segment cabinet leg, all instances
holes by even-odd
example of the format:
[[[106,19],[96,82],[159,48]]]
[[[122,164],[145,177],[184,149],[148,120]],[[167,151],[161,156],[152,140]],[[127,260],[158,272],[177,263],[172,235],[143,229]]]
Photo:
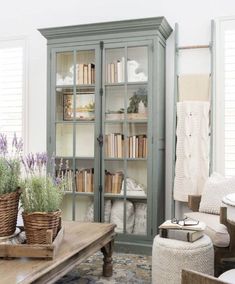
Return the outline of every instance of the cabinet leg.
[[[114,242],[113,240],[111,241],[103,247],[102,246],[101,250],[104,256],[103,261],[103,276],[107,277],[111,277],[113,273],[113,261],[112,257]]]

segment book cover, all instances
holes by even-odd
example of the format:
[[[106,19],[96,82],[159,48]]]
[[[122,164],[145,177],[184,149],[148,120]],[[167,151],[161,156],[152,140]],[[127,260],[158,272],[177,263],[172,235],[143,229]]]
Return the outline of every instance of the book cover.
[[[123,73],[122,75],[123,70],[122,65],[122,61],[121,63],[119,59],[117,62],[117,82],[119,83],[123,82]]]
[[[85,191],[83,189],[83,173],[80,169],[76,174],[76,186],[77,184],[76,189],[77,192],[81,192]]]
[[[90,62],[88,65],[88,71],[87,78],[88,84],[91,84],[92,82],[92,65]]]
[[[199,239],[204,235],[203,231],[184,230],[180,229],[160,229],[159,233],[160,237],[172,239],[184,241],[189,242],[193,242]]]
[[[172,223],[171,220],[166,220],[164,223],[159,226],[159,229],[179,229],[186,230],[201,231],[205,230],[206,226],[205,223],[201,222],[200,221],[197,225],[187,226],[179,225],[181,224]]]
[[[78,80],[78,84],[84,84],[83,77],[84,77],[83,73],[84,75],[83,69],[84,65],[83,67],[84,64],[78,64],[78,76],[77,74]]]
[[[106,170],[105,171],[105,193],[112,193],[112,174]]]
[[[88,65],[86,64],[84,64],[83,69],[83,73],[84,71],[83,76],[83,84],[88,84]]]

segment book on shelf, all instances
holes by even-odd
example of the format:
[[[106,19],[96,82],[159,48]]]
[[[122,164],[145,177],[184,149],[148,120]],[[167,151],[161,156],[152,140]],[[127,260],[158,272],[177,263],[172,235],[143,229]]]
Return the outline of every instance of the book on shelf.
[[[94,169],[92,168],[88,168],[90,169],[85,169],[77,170],[76,173],[76,191],[79,192],[93,192],[94,190],[93,186],[94,184]]]
[[[112,62],[107,64],[106,67],[106,82],[109,83],[119,83],[124,82],[124,78],[125,60],[123,56],[121,59],[115,60]]]
[[[94,84],[95,82],[95,64],[91,63],[87,63],[89,64],[77,64],[77,83],[80,84]]]
[[[128,137],[128,157],[131,158],[146,158],[147,156],[147,136],[143,134],[144,135],[133,135]]]
[[[105,151],[106,157],[121,158],[123,157],[123,153],[124,135],[120,133],[110,133],[105,135]]]
[[[83,84],[88,84],[88,65],[86,64],[84,64],[83,71]]]
[[[203,230],[198,231],[183,229],[185,230],[179,229],[169,229],[161,228],[159,231],[159,233],[160,237],[172,239],[184,241],[189,242],[193,242],[199,239],[204,235]]]
[[[105,171],[105,193],[120,194],[122,186],[123,176],[123,172],[120,171],[120,172],[111,173],[107,171]]]

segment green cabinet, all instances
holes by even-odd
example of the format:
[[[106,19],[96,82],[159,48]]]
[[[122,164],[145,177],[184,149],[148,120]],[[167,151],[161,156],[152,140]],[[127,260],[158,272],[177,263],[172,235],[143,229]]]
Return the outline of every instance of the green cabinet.
[[[165,50],[166,40],[172,30],[167,22],[163,17],[153,18],[43,29],[39,31],[47,38],[48,46],[48,77],[47,136],[48,154],[54,153],[58,166],[56,170],[67,177],[67,184],[62,206],[63,216],[65,220],[108,222],[113,222],[117,224],[116,230],[118,234],[116,244],[120,250],[144,252],[151,249],[152,239],[157,232],[158,225],[163,221],[165,207],[164,203],[165,141]]]

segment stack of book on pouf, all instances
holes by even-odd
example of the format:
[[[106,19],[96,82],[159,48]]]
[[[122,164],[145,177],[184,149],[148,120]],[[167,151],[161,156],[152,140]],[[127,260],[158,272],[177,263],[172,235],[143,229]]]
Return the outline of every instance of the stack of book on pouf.
[[[204,232],[206,226],[205,223],[195,220],[187,218],[180,220],[173,218],[172,220],[168,220],[159,226],[159,233],[160,237],[178,240],[190,242],[193,242],[197,240],[203,236]]]

